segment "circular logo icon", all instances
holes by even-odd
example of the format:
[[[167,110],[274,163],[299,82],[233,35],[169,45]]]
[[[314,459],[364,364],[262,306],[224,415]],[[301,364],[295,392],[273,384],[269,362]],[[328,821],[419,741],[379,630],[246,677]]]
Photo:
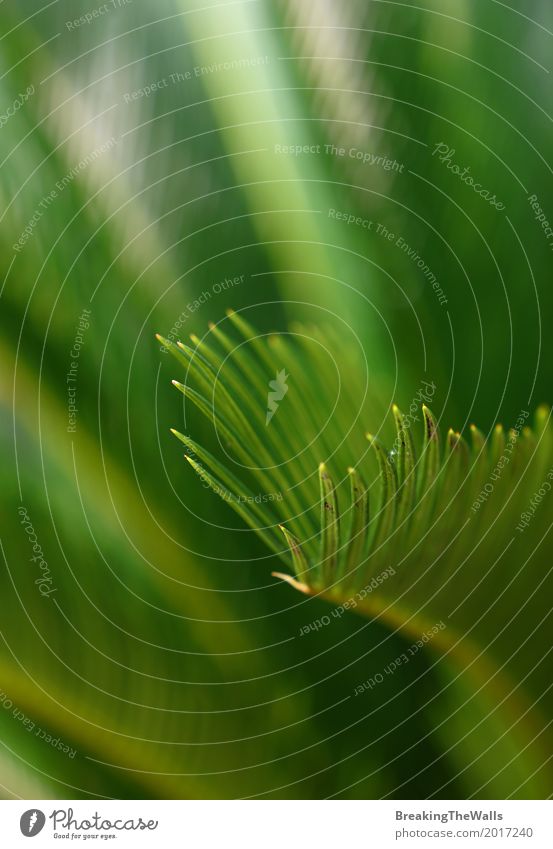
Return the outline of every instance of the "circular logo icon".
[[[20,821],[20,827],[22,834],[28,837],[34,837],[42,830],[45,824],[46,818],[43,812],[37,809],[31,809],[22,814]]]

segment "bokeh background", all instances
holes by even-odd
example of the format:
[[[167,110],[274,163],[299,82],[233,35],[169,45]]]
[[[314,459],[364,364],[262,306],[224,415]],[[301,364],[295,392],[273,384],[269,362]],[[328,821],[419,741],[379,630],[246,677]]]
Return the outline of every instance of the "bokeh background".
[[[169,382],[183,375],[153,335],[201,336],[232,307],[262,330],[285,330],[291,322],[346,324],[363,340],[375,402],[409,404],[423,379],[436,382],[435,413],[458,430],[475,420],[486,433],[498,419],[511,427],[521,410],[552,402],[552,240],[535,216],[553,220],[552,127],[553,7],[547,1],[451,0],[345,2],[136,0],[28,2],[0,5],[0,353],[1,526],[0,783],[6,798],[235,798],[499,797],[510,783],[467,749],[461,723],[448,719],[458,698],[426,652],[363,700],[345,699],[355,686],[403,652],[404,640],[378,624],[347,614],[320,631],[299,638],[302,626],[329,612],[323,601],[306,600],[270,577],[278,562],[214,494],[199,484],[168,428],[184,429],[182,401]],[[448,163],[468,170],[501,208],[475,192]],[[40,547],[50,581],[39,586],[35,544]],[[201,439],[203,422],[187,409],[187,431]],[[37,541],[20,519],[24,507]]]

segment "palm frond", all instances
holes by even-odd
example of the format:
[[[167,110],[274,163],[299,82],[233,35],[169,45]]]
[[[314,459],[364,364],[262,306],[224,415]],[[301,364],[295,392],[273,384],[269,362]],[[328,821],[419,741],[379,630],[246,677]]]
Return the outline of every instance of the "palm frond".
[[[242,318],[229,311],[229,322],[239,334],[232,343],[220,328],[212,327],[209,341],[197,341],[196,349],[158,337],[187,369],[186,383],[173,383],[214,425],[231,461],[227,466],[188,437],[173,431],[188,449],[187,457],[198,475],[209,476],[209,483],[284,560],[299,546],[309,569],[308,583],[314,591],[340,595],[348,588],[367,583],[390,563],[407,574],[411,557],[437,558],[446,546],[450,560],[454,549],[458,559],[469,561],[481,533],[480,546],[493,523],[510,523],[514,541],[519,517],[535,489],[539,489],[553,459],[550,416],[546,407],[537,410],[533,428],[528,427],[529,413],[524,409],[509,432],[499,424],[488,439],[472,424],[467,438],[450,428],[442,441],[437,419],[424,402],[406,417],[394,403],[390,410],[394,440],[387,447],[381,435],[385,422],[374,436],[364,425],[370,418],[367,401],[357,410],[354,399],[363,397],[362,376],[347,367],[353,353],[336,348],[339,341],[327,330],[327,342],[351,386],[335,399],[333,383],[321,380],[322,358],[313,350],[310,355],[283,335],[257,337]],[[271,374],[282,364],[291,369],[290,388],[271,426],[262,427]],[[229,469],[233,462],[242,466],[237,475]],[[305,328],[304,335],[315,337],[318,331]],[[454,587],[443,591],[456,596]],[[340,463],[345,454],[350,463]]]
[[[546,500],[553,478],[553,432],[548,408],[538,408],[530,428],[530,413],[523,408],[510,429],[497,425],[488,438],[471,424],[468,437],[450,428],[443,439],[439,422],[426,403],[411,405],[406,416],[394,404],[383,418],[368,400],[358,359],[331,329],[297,328],[302,339],[324,340],[325,349],[315,343],[309,352],[286,334],[258,337],[241,317],[229,312],[225,347],[220,345],[221,329],[182,356],[183,347],[166,343],[187,368],[184,382],[176,386],[203,412],[219,437],[228,465],[239,467],[235,475],[204,451],[192,466],[292,570],[274,573],[299,590],[378,620],[416,641],[438,624],[433,646],[468,674],[473,693],[490,688],[494,702],[506,707],[507,720],[521,727],[543,706],[544,692],[539,680],[532,694],[533,670],[528,671],[528,642],[536,639],[551,645],[550,594],[552,583],[544,546],[550,523]],[[282,367],[287,370],[289,387],[268,427],[262,424],[269,381]],[[337,365],[341,381],[326,380],[328,352]],[[250,395],[250,410],[237,408],[243,386]],[[209,387],[203,370],[206,360],[211,362],[213,381]],[[529,725],[521,737],[527,750],[532,733]],[[531,727],[548,734],[544,717]],[[188,437],[179,436],[189,450],[192,444]],[[427,401],[434,390],[426,383]],[[271,492],[281,496],[269,502]],[[242,428],[240,416],[249,419]],[[542,697],[541,707],[532,703]]]

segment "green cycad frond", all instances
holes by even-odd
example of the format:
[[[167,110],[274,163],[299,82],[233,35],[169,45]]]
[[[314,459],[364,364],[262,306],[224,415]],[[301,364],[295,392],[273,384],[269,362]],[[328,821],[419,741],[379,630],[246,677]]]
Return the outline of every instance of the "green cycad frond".
[[[546,484],[553,460],[552,434],[547,409],[539,408],[533,429],[526,425],[530,413],[523,411],[508,433],[499,424],[488,439],[472,424],[469,439],[450,429],[442,439],[438,423],[426,403],[411,405],[408,417],[393,403],[388,418],[394,424],[386,446],[386,422],[375,436],[364,428],[379,415],[379,406],[371,416],[369,400],[363,401],[363,375],[330,332],[308,330],[311,338],[324,343],[342,369],[342,382],[325,379],[326,355],[318,344],[309,352],[283,335],[258,336],[241,317],[229,312],[230,324],[240,335],[230,336],[218,327],[212,327],[209,343],[194,338],[195,348],[161,339],[187,369],[185,383],[173,383],[212,423],[227,457],[224,463],[187,436],[174,432],[187,448],[186,457],[197,473],[257,532],[275,553],[292,565],[296,578],[309,590],[339,599],[368,585],[386,569],[394,568],[393,595],[397,598],[415,594],[426,600],[437,592],[443,603],[460,601],[458,581],[476,591],[476,578],[484,591],[490,544],[500,539],[514,544],[525,532],[519,521],[537,491]],[[281,368],[288,376],[288,385],[268,425],[266,413],[271,381]],[[536,528],[548,516],[545,509],[533,517]]]
[[[230,312],[230,333],[212,325],[208,341],[193,338],[194,348],[161,340],[185,366],[185,380],[174,384],[209,419],[226,457],[224,462],[176,430],[194,470],[217,492],[292,570],[293,574],[273,573],[302,591],[379,620],[416,642],[432,631],[432,645],[463,674],[472,694],[479,693],[485,716],[491,703],[501,716],[499,738],[513,739],[522,752],[521,771],[538,770],[543,763],[540,748],[550,729],[541,711],[548,696],[531,645],[551,645],[551,577],[544,546],[550,522],[546,500],[553,478],[553,436],[548,409],[540,408],[529,428],[530,413],[523,409],[509,431],[498,425],[487,439],[474,425],[468,438],[450,429],[445,437],[427,404],[436,387],[427,382],[404,416],[394,404],[383,404],[366,380],[359,356],[348,350],[331,330],[295,328],[296,340],[281,334],[259,336],[240,316]],[[288,377],[271,420],[266,424],[267,402],[282,370]]]

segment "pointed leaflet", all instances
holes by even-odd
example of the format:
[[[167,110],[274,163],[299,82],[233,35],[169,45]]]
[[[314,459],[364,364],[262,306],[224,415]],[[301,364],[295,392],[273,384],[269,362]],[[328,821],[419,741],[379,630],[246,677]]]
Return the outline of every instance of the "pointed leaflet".
[[[340,542],[338,506],[335,487],[324,463],[320,463],[319,470],[321,505],[321,530],[320,563],[326,586],[335,582]]]
[[[237,510],[237,505],[249,509],[261,526],[260,528],[250,521],[249,525],[265,539],[265,534],[260,531],[269,531],[277,525],[277,519],[266,505],[257,501],[254,493],[225,466],[209,452],[190,438],[171,428],[172,433],[187,447],[190,457],[197,457],[218,478],[231,494],[231,499],[223,498],[242,516],[242,512]],[[277,551],[282,551],[277,545]]]
[[[467,490],[465,484],[469,478],[470,470],[470,454],[469,447],[461,434],[450,429],[447,434],[446,445],[446,451],[443,468],[440,474],[440,479],[437,485],[439,490],[439,501],[436,512],[444,522],[441,527],[442,533],[448,538],[453,535],[456,527],[461,527],[466,518],[466,503],[465,498],[458,498],[461,493],[466,497]]]
[[[486,440],[484,434],[473,424],[471,424],[470,427],[472,442],[472,452],[475,458],[482,452],[486,444]]]
[[[436,421],[432,413],[429,408],[424,405],[422,407],[424,426],[424,432],[423,447],[420,461],[421,465],[421,471],[418,492],[418,496],[419,500],[430,490],[438,474],[440,466],[440,450],[439,433]]]
[[[370,537],[370,549],[375,548],[387,539],[394,523],[396,506],[397,482],[395,470],[389,460],[387,452],[379,441],[371,433],[366,436],[377,457],[380,477],[380,501],[376,516],[371,520],[376,523]]]
[[[213,406],[202,396],[190,387],[173,380],[173,385],[195,404],[205,417],[215,424],[220,436],[224,437],[226,443],[247,467],[255,466],[256,458],[251,452],[251,444],[236,432],[233,425],[222,416],[220,409],[215,410]],[[255,468],[256,476],[267,492],[275,492],[274,479],[263,469]],[[285,481],[282,488],[286,487]]]
[[[404,418],[398,407],[394,404],[392,408],[397,434],[395,445],[395,460],[398,482],[398,503],[397,522],[400,523],[409,516],[414,506],[416,490],[416,461],[415,450],[410,427],[406,426]]]
[[[177,342],[178,348],[189,364],[190,371],[199,387],[204,393],[206,397],[212,396],[213,415],[215,419],[215,401],[214,394],[215,386],[218,386],[222,394],[223,408],[229,419],[241,434],[247,434],[248,441],[255,447],[256,456],[260,458],[263,462],[270,463],[271,459],[263,444],[258,438],[256,432],[244,414],[242,409],[220,378],[220,374],[212,366],[201,354],[180,342]]]
[[[307,560],[302,552],[301,545],[294,535],[287,530],[283,525],[279,525],[280,528],[288,544],[292,558],[294,570],[299,579],[305,579],[308,575],[310,568]]]
[[[343,564],[340,569],[340,577],[344,578],[344,583],[350,583],[354,571],[361,565],[366,548],[368,533],[369,511],[369,501],[366,486],[363,480],[353,467],[348,470],[351,489],[350,523],[347,546],[342,556]]]
[[[436,421],[432,413],[427,406],[423,404],[422,408],[424,425],[423,447],[417,467],[419,471],[417,485],[417,508],[416,521],[411,527],[411,541],[420,540],[421,535],[425,536],[430,527],[440,485],[438,481],[438,475],[440,471],[440,446],[439,433]]]

